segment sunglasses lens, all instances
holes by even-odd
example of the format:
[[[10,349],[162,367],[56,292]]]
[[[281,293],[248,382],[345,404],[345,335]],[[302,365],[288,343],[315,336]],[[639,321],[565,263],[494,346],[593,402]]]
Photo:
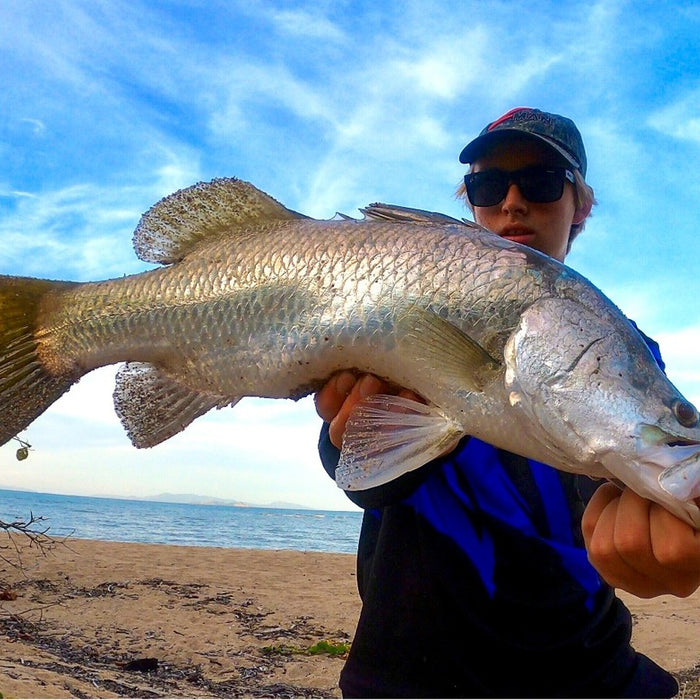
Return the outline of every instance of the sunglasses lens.
[[[535,203],[549,203],[559,200],[563,194],[565,180],[569,179],[573,183],[573,174],[563,168],[528,167],[521,170],[510,172],[495,169],[466,174],[464,179],[469,199],[472,205],[482,207],[494,206],[500,202],[506,197],[510,184],[516,184],[525,200]]]
[[[486,207],[496,205],[505,197],[508,187],[508,180],[506,172],[495,170],[489,170],[465,175],[465,183],[469,200],[474,206]]]
[[[564,174],[563,170],[533,168],[522,171],[521,172],[518,184],[522,194],[528,201],[535,203],[550,203],[559,200],[563,194],[564,182]]]

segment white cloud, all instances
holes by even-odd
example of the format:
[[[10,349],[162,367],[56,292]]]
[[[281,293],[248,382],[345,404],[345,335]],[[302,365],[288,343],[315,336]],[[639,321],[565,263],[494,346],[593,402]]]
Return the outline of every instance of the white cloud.
[[[667,366],[667,374],[681,392],[698,407],[700,406],[700,324],[675,330],[659,333],[657,339],[660,344],[663,356]]]
[[[152,163],[152,173],[142,175],[142,184],[100,185],[89,183],[35,193],[13,192],[3,196],[14,201],[14,208],[0,219],[0,257],[3,274],[69,278],[81,281],[105,278],[143,269],[144,265],[137,260],[131,245],[131,235],[142,213],[162,196],[192,183],[198,178],[191,159],[179,158],[169,149],[163,156],[163,149],[159,149],[160,160]]]
[[[647,120],[649,126],[668,136],[685,141],[690,141],[696,144],[700,144],[700,88],[696,88],[676,99],[670,104],[652,113]]]
[[[85,377],[20,435],[33,446],[28,460],[17,462],[13,456],[18,444],[11,442],[0,448],[0,484],[11,487],[90,495],[150,496],[165,491],[176,493],[192,493],[264,504],[274,500],[283,500],[313,507],[352,510],[353,506],[322,470],[316,447],[320,422],[310,398],[297,402],[278,400],[245,399],[234,408],[211,412],[163,444],[147,450],[138,450],[130,445],[113,409],[112,396],[114,368],[103,368]]]
[[[279,32],[284,34],[303,37],[309,39],[320,39],[335,42],[344,42],[347,36],[339,26],[320,14],[312,14],[303,10],[274,10],[269,14]]]
[[[20,122],[30,125],[32,127],[32,131],[35,136],[40,135],[46,131],[46,126],[41,120],[29,118],[20,119]]]
[[[209,94],[212,109],[209,123],[212,130],[219,136],[239,133],[245,129],[270,129],[275,123],[260,124],[256,122],[256,101],[263,99],[271,105],[288,110],[295,116],[325,122],[332,121],[334,114],[330,104],[333,100],[328,94],[293,74],[285,64],[259,61],[254,62],[223,56],[207,75],[209,84],[205,92]]]
[[[406,104],[419,102],[424,99],[452,100],[466,93],[472,85],[482,82],[489,71],[489,61],[491,38],[483,26],[477,26],[437,37],[427,34],[422,42],[403,45],[394,41],[392,50],[387,56],[384,66],[368,66],[369,71],[381,70],[383,76],[376,76],[374,84],[380,88],[380,93]]]

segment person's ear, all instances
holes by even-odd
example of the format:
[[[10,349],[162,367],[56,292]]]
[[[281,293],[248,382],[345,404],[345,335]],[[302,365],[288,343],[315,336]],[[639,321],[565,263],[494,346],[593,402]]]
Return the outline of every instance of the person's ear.
[[[575,225],[581,224],[587,218],[591,211],[592,207],[592,202],[586,202],[579,208],[575,210],[573,219],[572,223]]]

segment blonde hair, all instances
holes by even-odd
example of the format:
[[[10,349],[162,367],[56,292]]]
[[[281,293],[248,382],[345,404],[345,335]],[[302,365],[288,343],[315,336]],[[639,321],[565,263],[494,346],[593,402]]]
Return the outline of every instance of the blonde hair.
[[[585,180],[579,170],[574,170],[574,197],[576,210],[582,210],[587,209],[589,213],[580,223],[572,224],[567,245],[567,254],[570,250],[572,244],[575,239],[583,230],[592,208],[597,203],[595,197],[593,188],[585,182]],[[469,210],[473,212],[473,207],[469,201],[464,181],[462,179],[455,192],[455,197],[464,201]]]

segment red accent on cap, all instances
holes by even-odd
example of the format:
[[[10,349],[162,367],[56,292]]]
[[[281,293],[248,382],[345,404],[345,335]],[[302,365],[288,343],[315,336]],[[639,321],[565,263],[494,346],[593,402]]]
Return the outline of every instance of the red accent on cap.
[[[532,108],[528,107],[517,107],[510,110],[499,118],[493,122],[488,126],[488,131],[490,131],[499,125],[511,118],[516,113],[524,110],[527,111],[532,111]]]

